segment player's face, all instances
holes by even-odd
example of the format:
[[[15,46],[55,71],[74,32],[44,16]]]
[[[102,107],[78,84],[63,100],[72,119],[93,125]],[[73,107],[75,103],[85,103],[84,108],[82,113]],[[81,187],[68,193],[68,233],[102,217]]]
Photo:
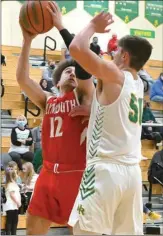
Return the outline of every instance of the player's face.
[[[120,46],[116,52],[115,51],[114,59],[114,63],[121,69],[127,67],[129,67],[130,58],[129,53],[125,51],[124,51]]]
[[[115,52],[114,57],[114,63],[118,66],[120,66],[122,62],[122,49],[119,47],[117,51]]]
[[[67,67],[62,73],[61,78],[58,84],[60,88],[61,86],[62,90],[64,88],[68,88],[66,87],[72,88],[72,90],[77,87],[77,82],[75,74],[75,68],[73,67]]]

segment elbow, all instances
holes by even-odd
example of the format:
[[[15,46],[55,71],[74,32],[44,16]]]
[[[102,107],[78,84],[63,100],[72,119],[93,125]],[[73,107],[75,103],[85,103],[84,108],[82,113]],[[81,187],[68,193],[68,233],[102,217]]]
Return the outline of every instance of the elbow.
[[[81,50],[80,46],[76,44],[76,43],[72,41],[72,42],[69,47],[69,51],[71,56],[75,59],[76,59],[76,56],[79,55],[79,52],[80,54]]]

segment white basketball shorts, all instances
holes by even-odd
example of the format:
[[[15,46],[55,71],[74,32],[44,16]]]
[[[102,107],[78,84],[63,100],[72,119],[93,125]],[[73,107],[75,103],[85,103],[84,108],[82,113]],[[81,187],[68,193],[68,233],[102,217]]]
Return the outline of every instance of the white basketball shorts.
[[[142,183],[141,170],[139,165],[133,165],[113,164],[108,162],[106,163],[100,163],[88,166],[85,171],[83,176],[78,195],[69,219],[69,225],[74,227],[76,223],[79,225],[81,230],[99,234],[106,234],[129,235],[143,235],[143,214],[142,191]]]

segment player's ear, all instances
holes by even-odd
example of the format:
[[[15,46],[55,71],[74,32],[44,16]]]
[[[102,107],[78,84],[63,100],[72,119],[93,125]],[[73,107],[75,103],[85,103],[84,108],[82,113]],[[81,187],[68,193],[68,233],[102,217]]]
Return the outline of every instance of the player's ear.
[[[122,54],[121,59],[122,57],[123,62],[127,61],[129,58],[129,53],[125,51],[123,51]]]

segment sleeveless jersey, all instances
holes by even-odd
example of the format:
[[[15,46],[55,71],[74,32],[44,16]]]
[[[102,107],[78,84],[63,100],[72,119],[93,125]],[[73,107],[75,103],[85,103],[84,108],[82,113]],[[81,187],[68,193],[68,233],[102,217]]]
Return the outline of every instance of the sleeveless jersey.
[[[109,105],[100,105],[97,100],[96,91],[94,95],[91,111],[91,115],[88,128],[87,139],[87,158],[88,164],[94,162],[105,160],[115,163],[130,164],[137,164],[141,159],[141,126],[143,107],[143,103],[144,89],[142,81],[139,77],[135,80],[130,72],[124,71],[125,78],[123,86],[120,94],[116,101]]]
[[[75,106],[79,105],[79,103],[76,94],[75,90],[69,93],[68,93],[62,97],[51,97],[47,100],[46,109],[43,121],[42,130],[42,140],[43,160],[45,160],[53,163],[64,164],[81,164],[85,164],[86,156],[86,142],[87,122],[82,125],[82,117],[69,117],[69,113]]]

